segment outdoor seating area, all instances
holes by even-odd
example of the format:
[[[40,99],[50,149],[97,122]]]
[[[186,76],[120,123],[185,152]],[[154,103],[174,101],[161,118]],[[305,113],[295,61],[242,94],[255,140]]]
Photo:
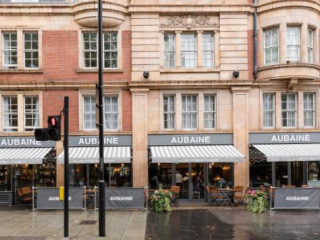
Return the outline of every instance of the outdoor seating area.
[[[245,194],[244,187],[242,186],[236,186],[232,189],[233,188],[219,188],[215,186],[206,186],[206,190],[208,195],[208,202],[209,206],[236,206],[245,205]]]

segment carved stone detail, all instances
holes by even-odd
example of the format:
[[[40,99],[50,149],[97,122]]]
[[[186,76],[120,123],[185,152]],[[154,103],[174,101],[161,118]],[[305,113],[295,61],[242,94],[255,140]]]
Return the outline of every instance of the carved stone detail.
[[[219,23],[217,22],[213,22],[213,20],[208,16],[193,16],[190,15],[186,16],[173,16],[167,17],[165,23],[161,24],[161,26],[166,27],[185,27],[188,29],[192,28],[193,27],[212,27],[217,28],[219,27]]]

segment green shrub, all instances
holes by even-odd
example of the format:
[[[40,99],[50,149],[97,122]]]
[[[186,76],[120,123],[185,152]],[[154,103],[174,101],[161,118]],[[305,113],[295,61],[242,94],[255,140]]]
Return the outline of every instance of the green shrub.
[[[268,209],[268,196],[266,192],[259,190],[249,190],[247,194],[247,198],[248,200],[247,204],[247,208],[250,212],[257,213],[262,213],[267,211]]]
[[[171,201],[172,193],[169,191],[160,189],[159,191],[155,191],[151,198],[151,202],[152,210],[156,212],[157,213],[170,212],[171,210]]]

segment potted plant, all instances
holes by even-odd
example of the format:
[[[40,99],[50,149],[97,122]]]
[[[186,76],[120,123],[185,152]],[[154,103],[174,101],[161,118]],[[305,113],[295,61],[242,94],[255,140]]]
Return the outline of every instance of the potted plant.
[[[154,193],[151,198],[151,204],[153,211],[155,211],[157,213],[170,212],[171,210],[171,200],[172,194],[170,191],[161,189],[159,190],[154,192]]]
[[[268,197],[267,192],[259,190],[249,190],[247,193],[247,197],[248,201],[247,204],[247,208],[250,212],[255,213],[262,213],[268,210]]]

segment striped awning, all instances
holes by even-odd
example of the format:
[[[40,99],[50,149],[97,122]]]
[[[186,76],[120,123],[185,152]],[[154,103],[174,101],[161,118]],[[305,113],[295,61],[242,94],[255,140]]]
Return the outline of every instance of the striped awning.
[[[99,163],[99,147],[70,147],[69,150],[69,163],[72,164],[94,164]],[[130,147],[104,147],[104,162],[107,163],[130,163],[131,154],[130,153]],[[58,156],[58,162],[62,164],[63,162],[64,164],[64,152]]]
[[[256,149],[263,153],[266,157],[268,162],[276,162],[299,161],[319,161],[320,159],[320,144],[271,144],[269,145],[253,145]]]
[[[152,162],[157,163],[178,163],[201,162],[241,162],[245,160],[244,156],[239,152],[231,145],[208,145],[204,146],[150,146],[152,158]]]
[[[47,155],[52,148],[1,148],[0,151],[0,165],[4,165],[25,164],[42,164],[42,162],[43,158]]]

